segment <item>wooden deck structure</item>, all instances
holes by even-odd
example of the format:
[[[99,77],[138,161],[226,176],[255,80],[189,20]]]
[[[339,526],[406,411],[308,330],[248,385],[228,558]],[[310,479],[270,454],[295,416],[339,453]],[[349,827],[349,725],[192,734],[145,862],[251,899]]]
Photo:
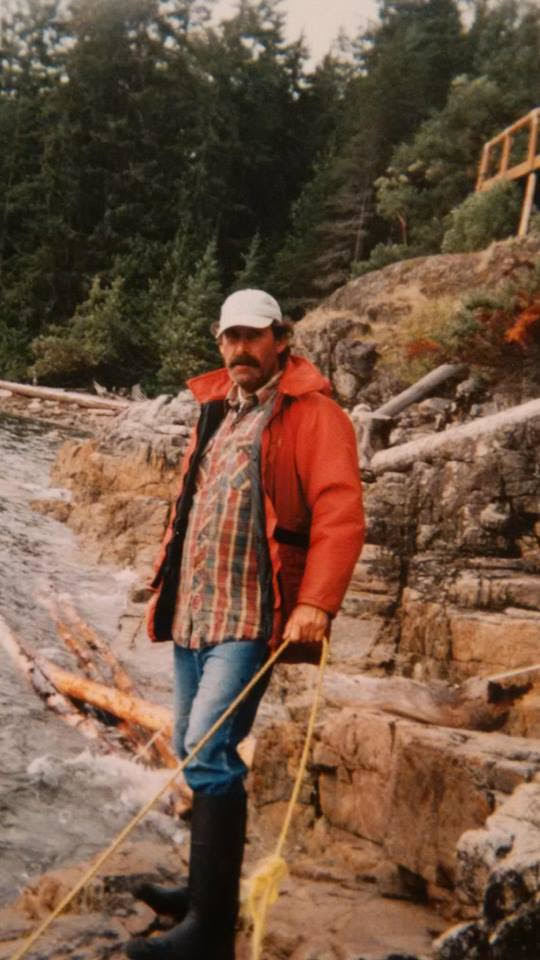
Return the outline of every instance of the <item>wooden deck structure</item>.
[[[537,180],[537,172],[540,168],[540,143],[539,138],[540,116],[540,108],[538,106],[485,144],[482,151],[476,187],[476,191],[488,190],[497,183],[503,180],[513,180],[527,177],[518,232],[518,236],[526,235],[536,190]]]

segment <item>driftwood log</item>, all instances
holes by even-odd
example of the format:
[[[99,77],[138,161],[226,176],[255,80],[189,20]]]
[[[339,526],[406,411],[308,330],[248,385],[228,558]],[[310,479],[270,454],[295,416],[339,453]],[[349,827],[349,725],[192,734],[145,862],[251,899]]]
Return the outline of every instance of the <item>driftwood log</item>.
[[[326,672],[323,685],[323,696],[330,706],[370,707],[418,721],[443,726],[476,730],[491,730],[499,725],[513,703],[529,691],[540,672],[540,663],[493,676],[469,679],[460,685],[451,686],[443,681],[420,682],[406,677],[349,676],[330,670]],[[0,643],[36,686],[36,675],[42,691],[44,681],[59,694],[67,705],[72,700],[87,703],[130,723],[169,737],[172,730],[172,714],[169,708],[154,704],[142,698],[70,672],[39,656],[34,657],[26,652],[4,624],[0,620]],[[252,744],[246,743],[245,750],[248,756],[252,751]]]
[[[97,653],[110,669],[115,687],[127,693],[136,692],[132,680],[101,636],[86,623],[78,614],[69,598],[62,597],[62,609],[71,622],[73,628],[86,646]]]
[[[424,376],[414,384],[389,400],[375,411],[379,416],[386,416],[393,417],[414,403],[418,402],[428,396],[441,385],[450,381],[463,379],[468,374],[468,367],[463,364],[450,364],[446,363],[439,366]]]
[[[156,748],[163,766],[174,768],[179,762],[169,746],[173,723],[172,711],[168,708],[153,703],[135,695],[71,672],[60,667],[44,657],[29,653],[0,616],[0,645],[9,656],[12,661],[23,673],[47,706],[59,714],[71,726],[75,726],[93,740],[107,740],[106,727],[76,708],[73,700],[92,706],[133,726],[141,727],[155,734],[142,750],[137,748],[137,755],[142,756],[151,747]],[[250,735],[238,746],[239,753],[248,767],[252,764],[256,739]],[[184,798],[191,792],[181,775],[178,779],[178,787]]]
[[[511,705],[531,689],[535,678],[540,672],[540,664],[489,677],[475,677],[455,686],[436,680],[424,683],[400,676],[384,677],[350,676],[327,671],[323,685],[324,697],[333,706],[370,707],[418,721],[441,726],[486,731],[496,729],[507,714]]]
[[[121,399],[102,398],[91,394],[80,393],[45,387],[41,387],[8,381],[0,380],[0,389],[8,390],[12,393],[33,398],[48,400],[63,403],[71,403],[85,408],[107,410],[119,412],[129,406],[129,401]]]
[[[365,469],[369,467],[371,460],[375,453],[386,445],[394,417],[411,405],[427,397],[443,384],[455,380],[461,380],[467,375],[468,369],[466,365],[460,364],[443,364],[427,374],[410,387],[401,392],[371,413],[363,414],[360,421],[362,425],[362,435],[359,446],[360,466]]]
[[[154,732],[161,732],[170,737],[172,730],[172,718],[170,709],[149,702],[139,697],[116,689],[65,670],[45,658],[37,656],[35,662],[43,674],[60,693],[73,699],[87,703],[130,723],[139,725]]]
[[[148,730],[161,733],[164,737],[171,738],[173,723],[172,712],[169,708],[152,703],[140,697],[123,692],[72,673],[39,656],[36,661],[42,673],[60,693],[70,698],[90,704],[116,717],[141,726]],[[252,758],[255,741],[253,737],[248,737],[240,744],[239,751],[244,761],[249,766]],[[175,760],[173,766],[179,761]]]
[[[99,740],[102,736],[100,725],[92,718],[81,713],[71,702],[69,698],[61,694],[57,689],[42,672],[31,653],[27,651],[9,628],[5,621],[0,616],[0,646],[27,679],[49,708],[60,715],[67,724],[80,730],[87,737],[94,740]]]
[[[419,460],[429,461],[444,454],[454,452],[458,444],[468,439],[487,438],[501,428],[507,429],[515,425],[526,422],[540,416],[540,397],[524,403],[468,422],[425,437],[421,438],[375,453],[370,463],[370,469],[377,475],[389,471],[404,471]]]
[[[40,598],[40,602],[47,610],[56,627],[59,636],[74,655],[87,677],[95,682],[105,684],[106,688],[137,696],[137,692],[131,679],[104,639],[79,616],[68,594],[60,597],[52,597]],[[173,769],[177,763],[177,759],[169,745],[169,737],[162,732],[158,732],[148,741],[142,733],[140,727],[145,725],[137,724],[127,718],[123,718],[117,729],[125,741],[130,742],[137,757],[147,756],[149,760]]]

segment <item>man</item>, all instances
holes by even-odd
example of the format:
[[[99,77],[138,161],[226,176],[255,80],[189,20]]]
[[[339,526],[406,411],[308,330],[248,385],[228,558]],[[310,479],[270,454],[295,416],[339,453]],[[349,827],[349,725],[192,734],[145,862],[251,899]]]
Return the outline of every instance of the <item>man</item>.
[[[152,640],[174,640],[175,676],[175,748],[184,758],[259,669],[283,637],[290,640],[286,659],[316,661],[332,617],[337,613],[363,542],[363,515],[355,436],[348,417],[329,396],[329,383],[307,360],[290,355],[287,328],[276,300],[264,291],[247,289],[233,293],[224,302],[215,334],[225,368],[192,379],[188,385],[201,405],[200,417],[184,459],[179,497],[159,558],[148,622]],[[245,768],[235,748],[248,732],[269,679],[264,678],[184,771],[194,792],[188,885],[168,889],[145,883],[135,892],[158,912],[174,916],[178,925],[161,937],[131,940],[126,951],[135,960],[232,960],[246,817]]]

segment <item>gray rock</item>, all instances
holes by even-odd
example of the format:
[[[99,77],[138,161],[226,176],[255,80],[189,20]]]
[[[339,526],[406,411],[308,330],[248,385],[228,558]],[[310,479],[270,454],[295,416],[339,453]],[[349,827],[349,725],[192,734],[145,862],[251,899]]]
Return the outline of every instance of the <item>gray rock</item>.
[[[487,937],[480,923],[472,922],[457,925],[453,927],[434,942],[435,960],[490,960],[487,951]]]

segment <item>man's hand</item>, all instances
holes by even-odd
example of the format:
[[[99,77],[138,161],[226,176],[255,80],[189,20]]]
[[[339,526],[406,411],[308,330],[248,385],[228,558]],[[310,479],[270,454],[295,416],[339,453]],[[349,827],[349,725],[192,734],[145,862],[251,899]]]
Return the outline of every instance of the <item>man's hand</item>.
[[[306,604],[298,604],[294,609],[287,622],[283,634],[283,639],[287,639],[293,642],[322,642],[323,637],[327,635],[330,618],[325,611],[317,607]]]

